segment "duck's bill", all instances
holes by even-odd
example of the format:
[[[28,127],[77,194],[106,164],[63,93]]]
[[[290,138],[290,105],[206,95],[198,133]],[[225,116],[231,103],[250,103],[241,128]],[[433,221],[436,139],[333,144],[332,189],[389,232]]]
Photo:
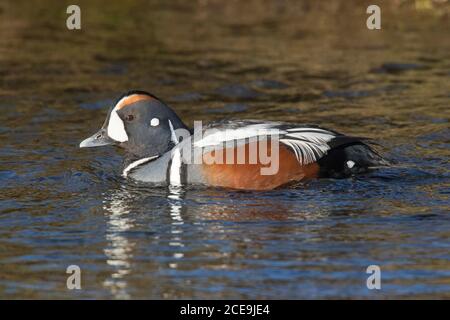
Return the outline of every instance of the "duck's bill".
[[[115,140],[111,139],[106,133],[106,129],[101,129],[100,131],[88,138],[82,141],[79,146],[81,148],[96,147],[115,144]]]

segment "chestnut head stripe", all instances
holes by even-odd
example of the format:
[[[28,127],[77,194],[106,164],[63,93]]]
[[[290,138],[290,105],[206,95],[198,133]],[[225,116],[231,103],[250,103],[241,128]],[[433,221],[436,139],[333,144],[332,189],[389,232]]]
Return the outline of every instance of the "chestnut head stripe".
[[[150,96],[142,94],[132,94],[132,95],[124,97],[118,102],[116,106],[117,110],[119,110],[138,101],[151,100],[155,99]]]

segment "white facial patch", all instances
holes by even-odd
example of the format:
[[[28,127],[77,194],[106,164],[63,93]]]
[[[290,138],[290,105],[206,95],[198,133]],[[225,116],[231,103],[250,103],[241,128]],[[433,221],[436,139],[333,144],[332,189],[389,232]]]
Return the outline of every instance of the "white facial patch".
[[[118,108],[124,100],[128,98],[129,97],[124,97],[118,102],[111,112],[110,118],[109,121],[107,128],[107,133],[110,138],[114,140],[119,142],[123,142],[128,141],[128,136],[125,130],[124,124],[122,120],[120,118],[117,113]]]
[[[153,126],[158,126],[159,124],[160,123],[158,118],[152,118],[150,122],[150,125]]]
[[[123,142],[128,141],[128,136],[125,130],[124,124],[122,120],[120,118],[117,113],[116,106],[111,112],[111,113],[108,125],[107,132],[108,136],[114,140],[119,142]]]
[[[350,160],[346,162],[348,168],[350,168],[350,169],[354,167],[355,166],[355,162]]]

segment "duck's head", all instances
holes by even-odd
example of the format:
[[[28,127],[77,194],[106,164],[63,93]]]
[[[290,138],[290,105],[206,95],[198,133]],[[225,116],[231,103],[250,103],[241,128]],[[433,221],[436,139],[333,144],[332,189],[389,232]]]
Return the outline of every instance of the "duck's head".
[[[99,131],[90,137],[84,140],[80,144],[80,148],[110,145],[116,145],[123,148],[130,154],[137,157],[147,157],[160,155],[171,149],[173,145],[173,138],[176,130],[187,128],[173,110],[156,97],[144,91],[130,91],[120,97],[117,101],[110,109],[103,125]]]

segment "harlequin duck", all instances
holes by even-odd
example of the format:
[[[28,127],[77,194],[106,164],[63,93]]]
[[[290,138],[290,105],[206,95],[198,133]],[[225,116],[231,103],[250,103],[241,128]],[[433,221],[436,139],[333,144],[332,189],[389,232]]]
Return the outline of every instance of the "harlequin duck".
[[[105,122],[98,132],[80,143],[80,148],[110,145],[117,145],[125,150],[125,159],[122,172],[123,176],[139,181],[162,185],[198,184],[236,189],[267,190],[315,178],[325,177],[340,178],[367,171],[371,168],[390,165],[369,144],[368,139],[348,136],[318,126],[255,120],[214,122],[203,128],[196,124],[193,131],[187,127],[172,109],[154,95],[143,91],[130,91],[119,98],[109,111]]]

